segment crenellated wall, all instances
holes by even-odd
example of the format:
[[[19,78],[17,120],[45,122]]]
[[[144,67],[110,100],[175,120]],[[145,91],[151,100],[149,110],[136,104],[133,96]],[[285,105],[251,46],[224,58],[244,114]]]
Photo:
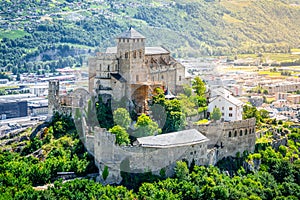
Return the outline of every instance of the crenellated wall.
[[[142,173],[151,171],[153,173],[159,175],[161,169],[164,169],[166,176],[172,176],[174,173],[174,168],[176,165],[176,161],[183,160],[187,161],[189,165],[193,162],[197,165],[214,165],[222,158],[230,156],[235,156],[238,152],[242,154],[244,151],[253,152],[255,147],[255,119],[248,119],[239,121],[220,123],[213,123],[206,125],[198,125],[193,127],[210,139],[194,145],[179,146],[164,148],[153,148],[137,146],[120,146],[115,144],[115,135],[112,134],[105,129],[99,128],[94,128],[95,136],[86,136],[86,146],[88,150],[94,154],[95,162],[99,169],[99,181],[105,184],[121,183],[122,179],[120,172],[123,171],[133,173]],[[105,181],[101,176],[106,165],[109,170],[109,175]]]
[[[193,125],[192,128],[194,128],[203,134],[210,139],[208,146],[210,148],[216,147],[218,151],[217,160],[230,156],[236,156],[237,153],[243,153],[244,151],[253,152],[255,147],[255,142],[256,138],[255,131],[255,118],[250,119],[243,120],[228,122],[216,122],[207,124],[199,125]]]
[[[183,160],[187,161],[189,165],[193,162],[197,165],[205,165],[210,164],[207,155],[207,140],[197,144],[193,145],[179,146],[167,148],[153,148],[137,146],[120,146],[115,144],[115,136],[104,129],[96,128],[95,131],[96,132],[94,142],[94,154],[95,162],[99,169],[100,181],[106,184],[119,183],[121,182],[122,178],[120,174],[121,171],[133,173],[143,173],[151,171],[153,173],[159,175],[161,169],[164,169],[166,176],[172,176],[174,173],[174,168],[176,165],[176,161]],[[109,175],[106,180],[103,180],[102,173],[106,165],[109,169]],[[86,147],[87,145],[89,149],[92,148],[91,140],[87,140]]]

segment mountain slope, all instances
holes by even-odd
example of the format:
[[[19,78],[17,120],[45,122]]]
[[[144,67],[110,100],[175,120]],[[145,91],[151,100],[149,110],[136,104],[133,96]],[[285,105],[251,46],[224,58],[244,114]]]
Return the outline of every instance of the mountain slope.
[[[174,1],[166,0],[139,1],[135,0],[100,1],[92,0],[83,2],[79,0],[40,1],[24,0],[20,2],[15,0],[7,1],[0,0],[0,69],[7,71],[33,71],[37,70],[52,71],[58,67],[81,65],[83,60],[82,55],[93,51],[104,50],[107,46],[114,45],[114,38],[131,25],[147,37],[147,46],[163,45],[171,50],[177,57],[207,55],[225,55],[239,53],[272,52],[289,52],[290,48],[296,48],[300,46],[300,6],[297,1],[281,0],[268,0],[262,1],[252,0],[246,1],[234,0],[230,1],[222,0],[191,0],[187,1],[179,0]]]

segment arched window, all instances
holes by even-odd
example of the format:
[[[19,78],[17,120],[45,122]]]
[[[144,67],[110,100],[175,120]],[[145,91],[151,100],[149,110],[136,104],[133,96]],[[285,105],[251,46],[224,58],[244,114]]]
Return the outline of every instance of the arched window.
[[[125,58],[128,59],[128,52],[125,52]]]
[[[142,51],[139,52],[139,57],[142,58]]]
[[[234,132],[234,137],[237,137],[237,131]]]
[[[253,133],[252,132],[251,128],[250,130],[249,128],[249,134]]]
[[[252,132],[255,133],[255,128],[253,128]]]
[[[246,128],[245,130],[245,135],[247,135],[247,131],[248,132]]]
[[[231,136],[231,132],[230,130],[228,136],[231,137],[232,135]]]
[[[243,131],[241,129],[240,131],[240,136],[244,135],[243,134]]]
[[[136,58],[137,55],[135,54],[137,54],[135,50],[133,53],[133,58]]]

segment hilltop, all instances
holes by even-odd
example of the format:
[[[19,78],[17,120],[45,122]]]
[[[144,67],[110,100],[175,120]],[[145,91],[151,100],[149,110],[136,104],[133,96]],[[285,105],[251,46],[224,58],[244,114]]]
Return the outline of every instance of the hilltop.
[[[245,53],[270,52],[289,52],[293,48],[298,48],[300,44],[300,5],[295,1],[290,0],[242,1],[236,0],[232,1],[220,0],[191,0],[187,1],[179,0],[174,1],[168,0],[163,1],[159,0],[146,1],[128,0],[130,1],[120,0],[116,1],[100,0],[81,1],[77,0],[64,0],[40,1],[24,0],[18,3],[16,0],[6,1],[1,0],[0,5],[0,68],[5,71],[21,72],[26,71],[52,71],[58,67],[82,65],[84,56],[96,51],[103,51],[105,47],[115,44],[114,38],[130,26],[134,27],[148,38],[147,42],[149,46],[162,44],[173,52],[175,57],[194,57],[202,55],[231,55]]]

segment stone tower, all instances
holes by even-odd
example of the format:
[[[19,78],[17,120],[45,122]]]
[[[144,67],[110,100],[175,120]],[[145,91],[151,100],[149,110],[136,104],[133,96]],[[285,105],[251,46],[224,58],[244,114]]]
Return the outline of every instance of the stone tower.
[[[48,115],[52,116],[55,110],[56,111],[59,107],[59,81],[57,80],[51,80],[49,81],[48,96]]]
[[[141,82],[146,82],[148,78],[147,75],[149,73],[146,66],[144,65],[145,51],[145,37],[135,30],[136,29],[131,28],[129,30],[122,33],[117,39],[117,55],[119,59],[120,72],[129,84],[135,84]]]

